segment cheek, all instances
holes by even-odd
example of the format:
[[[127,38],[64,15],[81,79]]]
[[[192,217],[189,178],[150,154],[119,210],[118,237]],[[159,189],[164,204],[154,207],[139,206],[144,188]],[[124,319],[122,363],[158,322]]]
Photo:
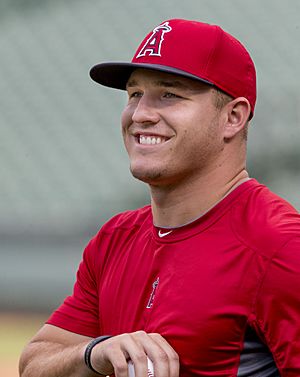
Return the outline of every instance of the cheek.
[[[131,112],[127,105],[121,115],[121,130],[124,144],[127,151],[128,153],[129,151],[129,145],[128,147],[129,140],[128,136],[129,136],[128,130],[129,128],[132,123],[132,111]]]
[[[121,123],[122,129],[123,135],[131,124],[132,122],[133,109],[131,107],[127,106],[126,106],[121,115]]]

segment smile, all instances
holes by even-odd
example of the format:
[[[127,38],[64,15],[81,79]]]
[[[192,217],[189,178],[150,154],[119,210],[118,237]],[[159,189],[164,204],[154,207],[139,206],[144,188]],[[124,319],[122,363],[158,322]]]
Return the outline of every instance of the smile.
[[[153,145],[160,144],[168,140],[167,139],[167,138],[159,136],[150,136],[140,135],[139,134],[138,139],[139,144],[146,145]]]

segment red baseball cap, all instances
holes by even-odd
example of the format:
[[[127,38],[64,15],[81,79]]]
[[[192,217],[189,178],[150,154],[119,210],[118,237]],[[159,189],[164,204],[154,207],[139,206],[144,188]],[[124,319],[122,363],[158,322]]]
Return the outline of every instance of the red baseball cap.
[[[188,78],[198,80],[218,88],[234,98],[241,97],[247,98],[251,106],[251,111],[253,116],[256,99],[256,75],[254,63],[245,47],[235,38],[218,26],[200,22],[181,19],[172,19],[163,22],[152,30],[144,39],[138,48],[131,62],[108,62],[95,65],[90,71],[90,75],[93,80],[105,86],[125,90],[127,81],[134,70],[140,68],[155,70],[179,75]]]

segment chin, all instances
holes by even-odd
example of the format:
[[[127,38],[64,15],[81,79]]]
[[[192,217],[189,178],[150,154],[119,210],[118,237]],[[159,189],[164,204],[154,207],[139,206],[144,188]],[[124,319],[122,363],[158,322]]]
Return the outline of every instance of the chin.
[[[133,177],[148,184],[153,184],[157,183],[161,181],[163,177],[163,175],[161,171],[157,169],[141,169],[135,168],[131,166],[130,170]]]

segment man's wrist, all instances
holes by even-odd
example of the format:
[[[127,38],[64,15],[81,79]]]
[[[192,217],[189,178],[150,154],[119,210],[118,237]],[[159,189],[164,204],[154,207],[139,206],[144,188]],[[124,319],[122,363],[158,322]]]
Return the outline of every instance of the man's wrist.
[[[94,369],[94,368],[91,362],[91,354],[94,347],[98,344],[112,337],[112,335],[105,335],[95,338],[89,342],[85,349],[84,356],[84,361],[86,366],[92,371],[97,374],[101,375],[101,373]]]

